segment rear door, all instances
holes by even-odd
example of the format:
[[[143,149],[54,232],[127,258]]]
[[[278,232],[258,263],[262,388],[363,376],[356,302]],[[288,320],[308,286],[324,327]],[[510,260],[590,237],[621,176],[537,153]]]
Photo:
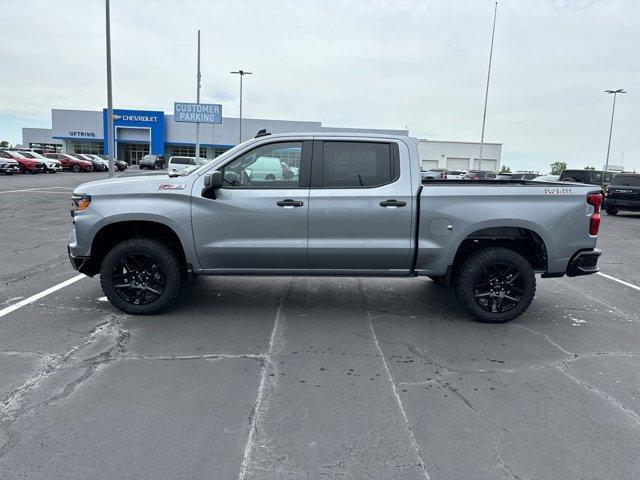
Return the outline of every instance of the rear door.
[[[400,164],[409,166],[407,146],[402,143],[382,140],[360,141],[326,139],[314,141],[311,186],[309,197],[309,264],[312,269],[347,271],[410,269],[410,263],[413,198],[412,194],[411,173],[407,168],[401,171]]]
[[[312,140],[299,141],[276,141],[262,144],[251,150],[234,158],[218,169],[223,172],[224,187],[216,191],[216,199],[209,199],[201,196],[202,186],[194,187],[192,199],[192,220],[195,245],[199,261],[205,270],[235,271],[247,273],[253,271],[268,270],[307,269],[308,265],[307,254],[309,197],[309,183]],[[275,158],[293,167],[297,167],[295,175],[287,180],[268,180],[252,177],[252,166],[262,157]]]

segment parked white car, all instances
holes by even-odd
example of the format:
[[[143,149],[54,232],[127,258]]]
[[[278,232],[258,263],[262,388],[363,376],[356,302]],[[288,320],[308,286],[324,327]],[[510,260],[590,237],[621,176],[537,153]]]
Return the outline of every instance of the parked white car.
[[[62,171],[62,165],[60,161],[54,159],[48,158],[34,151],[28,150],[20,150],[20,152],[24,157],[39,161],[45,164],[46,169],[47,173],[54,173]]]
[[[447,175],[447,179],[452,179],[459,180],[463,179],[467,172],[466,170],[450,170],[448,174]]]
[[[211,159],[201,157],[197,159],[195,157],[181,156],[173,156],[169,158],[168,168],[169,172],[178,172],[191,167],[199,167],[208,163]]]
[[[560,175],[542,175],[532,179],[533,181],[546,182],[559,182]]]

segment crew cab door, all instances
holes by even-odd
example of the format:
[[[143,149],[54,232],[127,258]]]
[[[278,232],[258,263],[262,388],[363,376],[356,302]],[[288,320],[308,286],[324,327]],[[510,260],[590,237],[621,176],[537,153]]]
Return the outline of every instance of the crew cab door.
[[[362,272],[366,270],[410,270],[412,243],[413,195],[407,148],[403,143],[373,139],[369,141],[339,140],[326,139],[314,141],[311,186],[309,201],[309,262],[312,269]]]
[[[195,184],[192,194],[192,221],[195,249],[203,270],[236,271],[247,274],[252,271],[288,269],[306,269],[308,265],[307,257],[310,160],[312,141],[304,141],[285,141],[265,143],[232,159],[217,170],[223,171],[224,187],[216,191],[216,199],[203,198],[201,194],[201,180]],[[277,179],[255,176],[251,167],[263,157],[280,159],[283,174]]]

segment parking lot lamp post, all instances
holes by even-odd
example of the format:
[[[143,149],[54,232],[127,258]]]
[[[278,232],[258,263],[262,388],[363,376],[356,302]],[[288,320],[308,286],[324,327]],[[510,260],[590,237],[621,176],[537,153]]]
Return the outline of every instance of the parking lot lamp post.
[[[197,99],[196,101],[198,105],[200,102],[201,75],[200,64],[200,31],[198,28],[197,35]],[[196,125],[196,135],[195,156],[197,160],[200,156],[200,143],[199,139],[200,129],[200,125],[199,121]]]
[[[608,171],[609,160],[611,140],[615,109],[616,98],[617,94],[621,94],[626,93],[623,89],[618,89],[616,90],[605,90],[605,92],[609,94],[613,94],[613,102],[611,118],[609,135],[605,166],[605,171]]]
[[[495,28],[497,13],[497,9],[498,3],[495,1],[494,15],[491,40],[490,53],[487,77],[484,104],[482,124],[481,135],[480,148],[478,169],[482,170],[483,151],[485,127],[487,106],[489,86],[491,67],[493,51],[494,40],[495,32]]]
[[[239,116],[239,143],[243,142],[242,141],[242,101],[243,75],[252,75],[252,72],[241,70],[229,72],[233,74],[238,74],[240,77],[240,95]]]
[[[107,80],[107,120],[108,124],[107,129],[107,146],[109,178],[114,177],[114,152],[113,117],[112,87],[111,66],[111,47],[110,24],[110,1],[106,0],[106,48]]]

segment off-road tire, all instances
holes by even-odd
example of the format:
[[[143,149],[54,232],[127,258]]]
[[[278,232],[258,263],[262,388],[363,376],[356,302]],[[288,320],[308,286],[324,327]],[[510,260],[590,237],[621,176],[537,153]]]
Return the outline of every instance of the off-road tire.
[[[175,252],[168,246],[160,241],[149,238],[134,238],[120,243],[113,247],[106,255],[101,265],[100,278],[102,289],[109,300],[114,306],[127,313],[139,315],[155,314],[161,311],[174,301],[179,293],[182,283],[183,273],[180,261]],[[146,254],[158,262],[165,276],[165,287],[160,296],[151,303],[144,305],[138,305],[126,301],[116,290],[112,277],[113,272],[118,262],[125,256],[132,254]]]
[[[526,311],[534,298],[536,287],[536,281],[533,269],[527,260],[515,251],[501,247],[487,247],[474,252],[464,259],[454,275],[453,283],[455,292],[459,302],[463,309],[478,321],[488,323],[502,323],[510,321],[516,318]],[[519,302],[510,310],[500,313],[487,311],[479,305],[474,297],[474,283],[478,275],[488,266],[495,263],[507,263],[518,271],[522,277],[523,293]]]

